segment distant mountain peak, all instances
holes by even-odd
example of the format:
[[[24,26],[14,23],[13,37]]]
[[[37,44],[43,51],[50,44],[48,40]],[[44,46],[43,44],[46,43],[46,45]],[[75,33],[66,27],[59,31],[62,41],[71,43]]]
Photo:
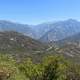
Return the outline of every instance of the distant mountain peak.
[[[78,21],[75,19],[70,18],[70,19],[67,20],[69,21]]]

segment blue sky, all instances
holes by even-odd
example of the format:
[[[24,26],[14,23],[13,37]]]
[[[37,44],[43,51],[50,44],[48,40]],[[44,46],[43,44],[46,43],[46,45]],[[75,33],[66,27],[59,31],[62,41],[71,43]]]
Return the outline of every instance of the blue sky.
[[[0,20],[7,20],[21,23],[30,24],[38,24],[44,22],[48,22],[52,21],[50,22],[54,21],[63,20],[71,18],[75,19],[80,20],[80,0],[0,0]]]

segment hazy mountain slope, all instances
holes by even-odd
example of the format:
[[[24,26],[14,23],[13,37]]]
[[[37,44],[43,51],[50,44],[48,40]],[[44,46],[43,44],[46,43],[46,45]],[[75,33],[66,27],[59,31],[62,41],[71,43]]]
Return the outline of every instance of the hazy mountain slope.
[[[0,20],[0,31],[16,31],[24,34],[31,37],[36,37],[35,31],[30,28],[29,25],[27,25],[15,23],[8,21]]]
[[[44,35],[47,31],[52,30],[50,29],[54,26],[51,26],[51,23],[42,23],[44,24],[39,24],[31,27],[34,31],[35,29],[35,31],[37,35],[36,39],[37,38],[38,39]]]
[[[45,42],[56,41],[61,40],[67,37],[71,36],[80,32],[80,22],[79,22],[75,20],[69,19],[71,20],[61,21],[50,25],[54,27],[53,28],[45,33],[40,39],[40,41]]]

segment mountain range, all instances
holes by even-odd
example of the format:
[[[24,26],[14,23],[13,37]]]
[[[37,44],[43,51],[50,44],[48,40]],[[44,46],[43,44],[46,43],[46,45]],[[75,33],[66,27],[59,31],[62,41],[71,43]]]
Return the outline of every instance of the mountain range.
[[[15,31],[20,33],[25,34],[25,35],[40,41],[42,42],[46,42],[57,41],[64,39],[68,37],[79,33],[80,31],[80,22],[76,20],[72,19],[68,19],[68,20],[61,21],[48,23],[44,23],[36,25],[21,24],[17,23],[9,22],[11,21],[0,20],[0,31]]]
[[[57,41],[64,39],[68,37],[76,34],[80,32],[80,22],[75,20],[69,19],[69,20],[57,22],[52,24],[49,25],[51,25],[51,29],[44,34],[40,39],[40,41],[44,42]]]

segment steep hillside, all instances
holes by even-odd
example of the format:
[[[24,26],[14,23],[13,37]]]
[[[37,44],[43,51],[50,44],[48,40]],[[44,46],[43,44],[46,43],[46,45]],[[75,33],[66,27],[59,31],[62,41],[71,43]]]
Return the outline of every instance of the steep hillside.
[[[80,63],[80,45],[76,43],[71,44],[73,43],[69,44],[71,43],[67,44],[58,49],[58,53],[61,54],[62,54],[66,57],[70,59],[74,59],[73,60]]]
[[[25,36],[22,34],[17,32],[11,31],[7,31],[3,32],[0,32],[0,53],[7,53],[8,55],[8,53],[15,56],[19,57],[20,55],[21,57],[24,56],[25,58],[25,55],[30,56],[31,56],[31,55],[44,50],[46,46],[43,44],[27,36]]]
[[[72,36],[71,36],[59,41],[49,43],[49,44],[51,47],[51,49],[47,52],[50,52],[52,55],[54,51],[55,50],[57,54],[61,54],[70,59],[76,60],[76,62],[80,62],[80,33],[77,34]]]

